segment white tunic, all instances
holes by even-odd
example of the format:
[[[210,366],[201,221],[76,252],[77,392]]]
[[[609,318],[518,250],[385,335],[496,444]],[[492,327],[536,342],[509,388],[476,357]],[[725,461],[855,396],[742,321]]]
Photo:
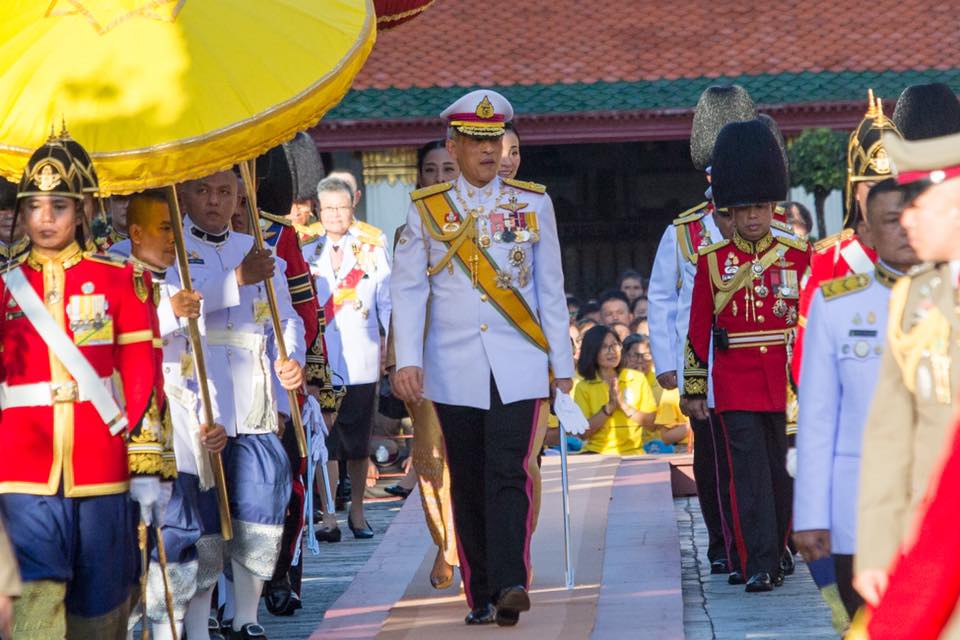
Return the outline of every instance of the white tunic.
[[[478,237],[492,235],[488,214],[507,212],[499,206],[515,196],[526,211],[536,211],[539,228],[539,242],[492,242],[487,252],[500,269],[517,274],[521,268],[510,265],[510,252],[518,248],[523,252],[522,268],[526,270],[527,278],[514,277],[512,284],[539,320],[550,348],[547,354],[522,335],[473,285],[470,275],[457,265],[428,278],[427,267],[436,263],[446,254],[448,246],[428,236],[415,205],[411,204],[405,229],[396,248],[391,286],[394,309],[394,335],[398,369],[411,366],[423,367],[425,396],[436,402],[489,410],[491,373],[503,403],[549,396],[548,369],[559,379],[573,376],[572,352],[568,329],[569,323],[554,209],[549,196],[507,186],[498,177],[482,188],[473,187],[461,176],[450,193],[464,221],[471,209],[478,211]],[[423,339],[428,305],[430,318],[429,329]]]
[[[198,238],[192,231],[193,225],[189,218],[184,218],[185,242],[191,270],[196,286],[204,295],[204,311],[210,359],[208,363],[209,375],[215,380],[222,422],[230,436],[245,433],[266,433],[277,429],[277,410],[290,413],[285,394],[278,393],[272,355],[276,354],[264,283],[239,287],[233,274],[255,242],[251,236],[230,231],[222,242],[214,243]],[[288,357],[303,365],[306,357],[303,322],[293,309],[285,279],[283,263],[278,258],[273,278]],[[207,304],[218,310],[206,311]]]
[[[343,259],[338,271],[334,273],[331,260],[333,243],[326,237],[305,245],[303,253],[315,280],[318,301],[323,307],[340,287],[345,293],[351,289],[334,317],[326,317],[325,338],[330,369],[348,385],[374,383],[380,379],[380,326],[387,333],[390,326],[391,302],[389,285],[392,267],[386,250],[386,237],[381,233],[376,243],[361,242],[357,227],[352,227],[338,243]],[[360,268],[366,273],[354,287],[340,286],[354,268]]]

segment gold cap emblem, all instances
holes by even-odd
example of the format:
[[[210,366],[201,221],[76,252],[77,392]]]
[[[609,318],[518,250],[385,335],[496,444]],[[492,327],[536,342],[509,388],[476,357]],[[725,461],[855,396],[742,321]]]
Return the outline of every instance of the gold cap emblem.
[[[492,118],[495,114],[495,109],[487,96],[484,96],[483,100],[477,106],[475,113],[479,118],[487,119]]]
[[[52,164],[48,162],[43,164],[37,175],[36,184],[41,191],[46,192],[53,190],[61,183],[62,179],[60,172],[56,170]]]

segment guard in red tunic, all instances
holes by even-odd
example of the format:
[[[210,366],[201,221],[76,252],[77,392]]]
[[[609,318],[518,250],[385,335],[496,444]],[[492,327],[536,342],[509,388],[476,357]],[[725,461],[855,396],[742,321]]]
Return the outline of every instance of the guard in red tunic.
[[[685,358],[684,393],[695,418],[707,418],[707,377],[712,376],[715,405],[728,440],[732,481],[731,496],[734,531],[740,564],[730,582],[745,576],[747,592],[768,591],[784,580],[779,558],[787,538],[793,486],[785,467],[787,446],[785,420],[788,356],[787,347],[798,318],[799,276],[808,266],[809,248],[805,240],[773,236],[770,231],[774,207],[787,193],[787,178],[783,157],[770,130],[758,120],[727,124],[720,133],[714,148],[712,182],[715,205],[733,211],[735,230],[733,238],[700,249],[694,283]],[[707,364],[711,341],[714,349],[712,366]]]
[[[823,239],[815,244],[809,273],[805,274],[801,293],[797,334],[793,349],[791,368],[793,382],[799,381],[803,342],[803,335],[809,308],[815,293],[823,282],[857,273],[872,273],[877,257],[873,249],[865,243],[859,228],[864,218],[867,197],[871,186],[891,176],[890,161],[882,142],[882,134],[887,131],[900,135],[896,125],[884,114],[881,101],[869,90],[868,95],[868,110],[858,127],[851,133],[848,144],[847,175],[845,190],[846,228],[841,232]]]
[[[59,141],[51,140],[31,157],[20,185],[18,203],[32,247],[24,262],[4,272],[0,286],[0,381],[0,447],[4,461],[0,468],[0,509],[7,523],[26,586],[17,602],[15,635],[29,631],[30,637],[125,638],[130,584],[135,583],[137,570],[136,509],[131,507],[130,496],[140,504],[143,519],[155,519],[166,435],[157,404],[154,367],[143,365],[152,362],[154,334],[149,277],[124,261],[83,252],[81,190],[71,156]]]

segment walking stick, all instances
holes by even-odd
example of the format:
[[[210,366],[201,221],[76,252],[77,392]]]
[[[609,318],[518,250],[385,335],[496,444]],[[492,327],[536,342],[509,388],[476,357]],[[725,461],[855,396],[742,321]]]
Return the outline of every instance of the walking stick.
[[[565,585],[567,590],[573,590],[575,582],[572,554],[569,499],[569,485],[567,459],[568,450],[567,446],[566,431],[561,421],[560,428],[561,476],[562,490],[562,504],[564,523],[564,547],[565,569]]]
[[[183,232],[182,217],[174,187],[170,185],[166,191],[182,288],[187,291],[193,290]],[[214,421],[209,390],[207,383],[206,369],[201,339],[197,319],[189,318],[188,323],[188,333],[194,359],[195,368],[203,406],[205,424],[213,425]],[[231,540],[233,536],[232,522],[229,507],[224,468],[220,454],[208,452],[214,476],[222,536],[225,541]]]
[[[169,585],[167,569],[167,556],[161,530],[159,526],[155,526],[154,530],[156,534],[158,555],[164,589],[165,601],[173,640],[178,640],[172,594]]]
[[[140,596],[142,617],[141,615],[142,627],[141,640],[149,640],[150,636],[150,625],[147,615],[147,575],[149,564],[149,560],[147,546],[147,525],[141,520],[138,526],[138,544],[141,555],[141,569],[140,584],[141,592]]]
[[[260,226],[256,198],[256,187],[251,166],[252,161],[239,163],[246,192],[246,202],[251,230],[257,249],[261,251],[265,248],[263,236]],[[272,279],[268,278],[264,282],[268,304],[270,309],[278,355],[281,361],[287,360],[288,356],[283,336],[283,328],[280,321],[277,299]],[[288,390],[291,415],[299,453],[301,458],[307,458],[306,440],[298,397],[296,390]]]

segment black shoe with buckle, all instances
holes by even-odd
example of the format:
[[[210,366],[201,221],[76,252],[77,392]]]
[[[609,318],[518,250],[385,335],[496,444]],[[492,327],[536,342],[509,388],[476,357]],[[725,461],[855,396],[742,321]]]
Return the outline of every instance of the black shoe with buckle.
[[[795,571],[795,559],[793,554],[789,549],[785,549],[780,560],[779,566],[784,575],[793,575]]]
[[[518,585],[501,590],[496,601],[496,622],[498,626],[513,626],[517,624],[520,613],[529,611],[530,607],[530,601],[529,596],[525,587]]]
[[[239,631],[234,631],[232,636],[234,640],[267,640],[264,628],[260,625],[256,623],[248,623],[243,625]]]
[[[745,591],[749,593],[766,592],[772,591],[774,588],[773,582],[769,573],[761,572],[760,573],[754,574],[746,583]]]
[[[737,571],[733,571],[729,573],[727,581],[729,585],[742,585],[746,582],[741,572]]]
[[[494,623],[496,619],[496,611],[492,604],[489,603],[475,608],[465,617],[465,624],[470,625],[485,625]]]
[[[225,627],[222,626],[216,617],[210,616],[208,619],[208,633],[210,640],[227,640],[228,636],[230,635],[229,626]]]
[[[293,589],[288,575],[284,575],[283,577],[275,580],[271,580],[266,583],[263,590],[266,607],[269,613],[275,616],[286,616],[293,615],[293,610],[289,608],[293,593]]]
[[[726,574],[730,573],[727,559],[718,559],[711,562],[711,575]]]

